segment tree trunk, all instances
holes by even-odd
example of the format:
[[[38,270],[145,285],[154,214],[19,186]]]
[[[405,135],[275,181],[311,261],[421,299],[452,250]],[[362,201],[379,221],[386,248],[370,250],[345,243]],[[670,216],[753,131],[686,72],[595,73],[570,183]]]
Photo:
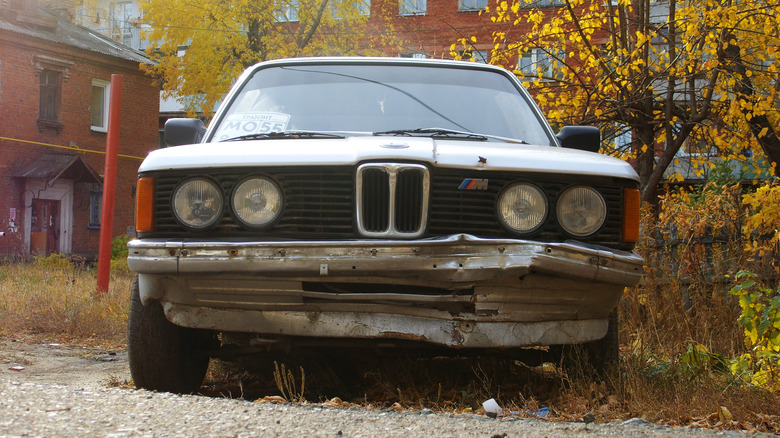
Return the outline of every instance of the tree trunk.
[[[655,162],[654,131],[652,126],[647,125],[636,128],[636,134],[640,141],[640,148],[646,146],[646,150],[638,154],[636,165],[636,169],[640,179],[642,201],[655,204],[657,196],[657,184],[649,184],[655,168]]]
[[[747,74],[748,69],[741,58],[739,45],[735,44],[737,36],[725,30],[721,39],[727,46],[719,51],[719,59],[725,69],[736,74],[737,79],[734,91],[737,99],[746,103],[753,103],[755,96],[755,90],[751,79]],[[774,171],[776,176],[780,176],[780,139],[774,126],[766,115],[754,115],[751,110],[745,109],[743,113],[752,133],[755,137],[768,159],[775,164]],[[747,108],[753,108],[750,104]]]

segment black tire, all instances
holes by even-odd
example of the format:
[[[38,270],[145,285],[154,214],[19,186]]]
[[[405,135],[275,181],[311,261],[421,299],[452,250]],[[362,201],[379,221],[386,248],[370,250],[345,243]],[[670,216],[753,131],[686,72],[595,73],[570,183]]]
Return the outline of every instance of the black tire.
[[[586,350],[590,363],[593,367],[597,375],[606,379],[614,378],[618,376],[619,362],[619,328],[618,309],[616,308],[609,314],[609,323],[607,332],[604,338],[585,344]]]
[[[128,326],[128,352],[130,371],[136,387],[140,389],[178,393],[192,393],[199,389],[205,376],[209,361],[208,351],[216,341],[214,335],[205,331],[176,326],[166,319],[161,303],[155,301],[146,306],[141,303],[137,276],[132,287]]]
[[[614,309],[609,315],[607,332],[604,338],[582,344],[564,345],[551,349],[553,359],[561,365],[570,378],[594,378],[601,381],[609,382],[617,382],[619,375],[619,342],[618,335],[619,331],[618,310]]]

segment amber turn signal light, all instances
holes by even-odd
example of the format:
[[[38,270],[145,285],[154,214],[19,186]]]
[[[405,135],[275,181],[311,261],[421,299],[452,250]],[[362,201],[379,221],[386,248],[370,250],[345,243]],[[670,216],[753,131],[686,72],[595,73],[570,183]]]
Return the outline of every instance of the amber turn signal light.
[[[136,230],[138,233],[153,232],[154,187],[154,179],[150,177],[141,177],[138,181],[138,185],[136,203]]]
[[[627,188],[624,189],[623,212],[622,241],[627,242],[636,242],[639,240],[640,220],[640,211],[641,197],[639,189]]]

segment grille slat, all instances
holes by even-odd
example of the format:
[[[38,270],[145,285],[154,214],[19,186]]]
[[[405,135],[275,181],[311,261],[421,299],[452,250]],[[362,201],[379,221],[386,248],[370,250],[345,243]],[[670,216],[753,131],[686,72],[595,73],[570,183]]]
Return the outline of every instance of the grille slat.
[[[396,228],[400,231],[406,233],[412,233],[420,228],[424,206],[422,205],[423,197],[423,174],[418,170],[404,170],[398,176],[398,183],[396,187]]]
[[[381,170],[377,169],[369,169],[364,172],[363,177],[362,216],[365,221],[365,229],[372,232],[386,232],[389,228],[389,221],[390,217],[389,212],[389,175]]]

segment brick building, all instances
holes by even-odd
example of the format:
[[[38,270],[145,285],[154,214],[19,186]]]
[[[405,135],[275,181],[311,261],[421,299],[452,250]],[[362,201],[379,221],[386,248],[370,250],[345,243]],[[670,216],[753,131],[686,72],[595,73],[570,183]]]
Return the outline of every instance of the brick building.
[[[477,43],[472,47],[476,61],[485,61],[492,45],[492,32],[500,27],[492,22],[487,14],[479,13],[488,3],[484,0],[375,0],[371,4],[371,20],[376,23],[389,24],[389,28],[382,31],[393,32],[404,47],[396,54],[394,50],[388,51],[390,56],[437,58],[450,58],[450,46],[462,38],[477,37]],[[379,14],[384,15],[384,19],[378,19]]]
[[[47,4],[34,0],[6,0],[0,5],[0,231],[6,234],[0,238],[0,256],[48,254],[55,252],[96,256],[100,231],[100,209],[107,129],[111,74],[121,74],[123,78],[114,225],[111,235],[116,236],[131,232],[134,222],[134,199],[137,169],[148,150],[156,148],[159,89],[139,68],[140,64],[151,62],[143,54],[72,23],[73,0],[57,0]]]
[[[370,3],[371,18],[375,24],[384,27],[381,31],[394,33],[398,40],[403,42],[404,47],[400,51],[388,50],[387,55],[392,56],[438,58],[451,58],[451,45],[456,42],[456,51],[463,53],[465,47],[457,42],[462,39],[467,40],[466,51],[476,62],[487,62],[490,58],[490,52],[494,47],[493,32],[505,32],[511,41],[513,33],[524,33],[526,29],[506,23],[496,23],[491,20],[491,13],[483,12],[488,5],[495,7],[495,0],[363,0]],[[536,73],[536,63],[545,63],[543,54],[532,49],[523,59],[509,59],[504,67],[525,69],[530,73]],[[542,8],[559,7],[563,4],[560,0],[537,0],[526,7]],[[388,21],[378,19],[379,14],[383,15]],[[470,37],[476,37],[473,43]]]

